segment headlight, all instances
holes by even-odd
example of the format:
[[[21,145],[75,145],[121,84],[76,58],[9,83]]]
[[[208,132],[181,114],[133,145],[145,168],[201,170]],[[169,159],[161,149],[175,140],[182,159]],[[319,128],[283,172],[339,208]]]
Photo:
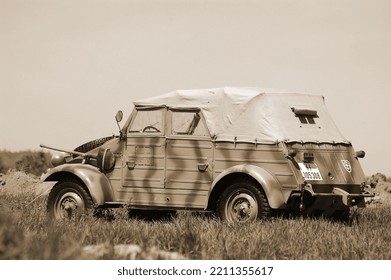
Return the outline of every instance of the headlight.
[[[51,163],[53,166],[54,167],[58,166],[62,164],[66,163],[66,158],[69,157],[69,154],[61,153],[57,154],[54,154],[51,159]]]
[[[111,150],[108,148],[105,149],[101,148],[98,153],[97,161],[98,167],[102,172],[106,173],[112,171],[114,167],[115,163],[115,157]]]

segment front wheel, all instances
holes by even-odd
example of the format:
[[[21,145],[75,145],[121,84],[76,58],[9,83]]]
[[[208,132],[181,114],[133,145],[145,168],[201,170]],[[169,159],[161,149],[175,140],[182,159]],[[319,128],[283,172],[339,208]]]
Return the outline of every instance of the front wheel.
[[[92,200],[89,194],[82,185],[78,182],[74,182],[62,181],[64,182],[59,182],[54,186],[49,194],[47,206],[47,209],[50,217],[57,220],[64,219],[71,219],[78,218],[86,214],[89,209],[92,208],[93,204]]]
[[[270,215],[270,207],[264,193],[258,189],[257,184],[254,182],[245,180],[241,180],[231,184],[221,195],[217,204],[217,213],[221,219],[230,222],[240,222],[240,223],[252,221],[259,219],[267,219]]]

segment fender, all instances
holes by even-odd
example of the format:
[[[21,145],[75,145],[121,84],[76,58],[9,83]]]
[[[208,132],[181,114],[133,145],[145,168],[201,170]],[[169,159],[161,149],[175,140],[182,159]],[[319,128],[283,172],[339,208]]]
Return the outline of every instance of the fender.
[[[281,190],[281,185],[274,176],[264,169],[260,167],[252,165],[237,165],[224,170],[213,182],[212,187],[212,191],[218,182],[226,176],[230,174],[237,173],[241,173],[246,174],[250,176],[256,180],[261,186],[265,193],[269,203],[270,207],[274,209],[280,209],[285,207],[285,200],[283,194]]]
[[[93,201],[95,203],[98,205],[102,205],[106,202],[113,202],[113,194],[112,187],[109,181],[106,176],[95,167],[87,164],[63,164],[48,170],[48,172],[41,177],[41,182],[55,181],[59,181],[64,178],[68,177],[78,177],[87,187]]]

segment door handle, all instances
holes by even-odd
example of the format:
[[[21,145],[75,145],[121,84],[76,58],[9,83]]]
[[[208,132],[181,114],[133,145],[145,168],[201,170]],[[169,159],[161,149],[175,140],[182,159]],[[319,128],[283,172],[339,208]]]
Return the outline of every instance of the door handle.
[[[204,172],[206,171],[208,167],[208,163],[198,163],[197,166],[198,164],[198,169],[200,172]]]
[[[127,161],[126,163],[129,170],[133,170],[134,169],[136,165],[135,161]]]

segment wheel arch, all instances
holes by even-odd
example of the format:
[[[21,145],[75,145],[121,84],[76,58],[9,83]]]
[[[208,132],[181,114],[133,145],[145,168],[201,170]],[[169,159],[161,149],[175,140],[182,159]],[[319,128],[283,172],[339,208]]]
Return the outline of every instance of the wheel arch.
[[[71,165],[65,165],[54,168],[44,175],[40,180],[44,182],[55,181],[64,181],[69,179],[78,181],[84,186],[90,195],[93,201],[97,205],[102,205],[109,201],[109,202],[113,201],[113,194],[111,185],[109,181],[106,176],[97,169],[95,167],[83,164],[73,164]]]
[[[239,178],[246,178],[255,181],[257,184],[259,189],[265,193],[267,199],[269,204],[272,209],[279,209],[284,208],[285,204],[284,196],[283,195],[280,184],[274,176],[264,169],[257,166],[249,165],[238,165],[225,170],[214,180],[208,202],[208,209],[215,209],[217,201],[219,196],[230,183]]]

